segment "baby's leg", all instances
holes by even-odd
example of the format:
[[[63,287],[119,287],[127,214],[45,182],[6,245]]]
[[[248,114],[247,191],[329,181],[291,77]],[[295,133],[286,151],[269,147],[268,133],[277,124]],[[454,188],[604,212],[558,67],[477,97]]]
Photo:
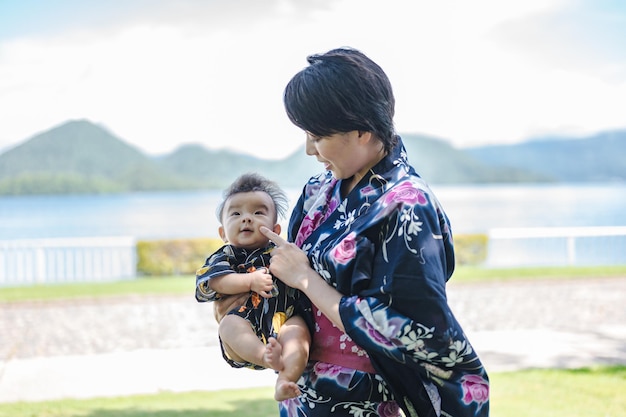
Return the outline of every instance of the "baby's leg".
[[[279,371],[276,383],[275,392],[275,400],[280,401],[300,395],[300,391],[296,383],[304,370],[308,361],[309,351],[311,340],[309,330],[301,317],[295,316],[286,321],[278,333],[278,340],[269,342],[266,349],[266,362],[275,361],[272,357],[277,353],[280,355],[280,363],[277,370]]]
[[[250,323],[240,316],[231,314],[224,316],[219,326],[219,333],[224,349],[230,358],[238,362],[248,362],[265,367],[269,367],[265,360],[265,346],[255,333]]]

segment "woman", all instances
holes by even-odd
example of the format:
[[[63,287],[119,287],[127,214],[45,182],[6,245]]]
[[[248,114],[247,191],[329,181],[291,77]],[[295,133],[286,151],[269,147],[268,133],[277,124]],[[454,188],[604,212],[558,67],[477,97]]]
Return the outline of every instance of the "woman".
[[[488,378],[485,370],[447,304],[445,286],[454,269],[454,254],[449,221],[432,192],[410,165],[400,138],[394,132],[393,121],[395,101],[389,80],[381,68],[362,53],[352,49],[335,49],[324,54],[309,56],[308,66],[292,78],[283,94],[286,110],[291,121],[306,132],[306,152],[324,164],[327,172],[309,179],[292,214],[289,227],[289,243],[268,229],[261,229],[278,246],[272,253],[270,268],[273,275],[310,297],[316,324],[309,363],[299,383],[303,395],[280,403],[281,416],[399,416],[401,408],[406,416],[488,416]]]

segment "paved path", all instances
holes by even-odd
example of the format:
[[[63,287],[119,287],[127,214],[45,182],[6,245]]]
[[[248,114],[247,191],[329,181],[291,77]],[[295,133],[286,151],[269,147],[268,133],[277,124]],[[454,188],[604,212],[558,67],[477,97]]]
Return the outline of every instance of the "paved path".
[[[98,298],[67,301],[8,303],[0,306],[0,402],[33,401],[61,398],[82,398],[171,391],[175,392],[274,385],[273,371],[232,370],[221,360],[216,333],[217,327],[212,317],[211,305],[196,303],[191,293],[186,296]],[[450,304],[489,371],[495,372],[534,367],[576,367],[597,364],[626,363],[626,277],[621,278],[560,281],[465,284],[451,283],[448,292]]]

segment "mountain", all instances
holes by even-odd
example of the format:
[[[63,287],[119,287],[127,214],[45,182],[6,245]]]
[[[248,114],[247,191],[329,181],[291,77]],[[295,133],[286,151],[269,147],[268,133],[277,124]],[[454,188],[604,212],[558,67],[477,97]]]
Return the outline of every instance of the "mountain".
[[[626,130],[616,130],[601,133],[585,138],[576,139],[558,138],[541,138],[518,144],[476,147],[464,150],[478,161],[491,166],[523,169],[553,178],[558,181],[571,182],[626,181]]]
[[[184,144],[170,154],[157,158],[149,156],[114,135],[105,128],[84,120],[68,122],[34,136],[18,146],[0,154],[0,195],[70,193],[89,193],[224,188],[236,177],[245,172],[256,171],[276,181],[285,188],[300,188],[310,176],[321,171],[323,167],[312,157],[305,155],[304,146],[283,160],[270,161],[230,151],[214,151],[197,144]],[[438,138],[416,134],[402,134],[410,162],[428,183],[449,184],[566,181],[626,180],[626,168],[622,155],[626,155],[626,131],[615,131],[577,140],[539,140],[516,145],[491,146],[461,150]]]
[[[174,152],[159,159],[159,165],[169,171],[190,179],[194,179],[203,188],[220,188],[232,181],[243,172],[260,170],[263,164],[261,159],[225,150],[213,151],[196,144],[187,144],[177,148]]]
[[[226,150],[213,151],[196,144],[187,144],[180,147],[170,154],[165,156],[159,160],[160,165],[169,171],[188,178],[192,178],[201,184],[203,188],[224,188],[240,175],[246,172],[257,172],[277,182],[284,187],[301,187],[313,173],[318,172],[322,166],[313,159],[305,156],[304,151],[295,153],[283,160],[277,161],[271,161]]]
[[[109,192],[159,190],[189,188],[189,180],[165,170],[155,161],[101,127],[84,120],[68,122],[36,136],[22,144],[0,155],[0,194],[36,194],[78,192]]]
[[[531,171],[524,169],[494,166],[493,164],[486,164],[463,151],[455,148],[444,140],[423,135],[407,134],[402,136],[403,142],[407,151],[409,161],[420,175],[429,183],[450,184],[492,183],[531,182],[542,182],[550,180],[549,176],[538,175]]]

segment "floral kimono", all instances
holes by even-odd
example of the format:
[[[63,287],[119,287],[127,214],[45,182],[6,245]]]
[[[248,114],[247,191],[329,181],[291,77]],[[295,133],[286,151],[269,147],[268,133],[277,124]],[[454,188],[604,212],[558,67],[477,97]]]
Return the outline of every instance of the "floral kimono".
[[[324,415],[397,416],[397,405],[410,417],[442,416],[463,417],[489,415],[489,386],[487,373],[447,304],[445,285],[454,270],[454,253],[449,221],[433,193],[408,163],[401,141],[393,151],[377,164],[342,201],[339,194],[341,181],[334,179],[330,172],[312,178],[305,187],[290,219],[289,238],[306,252],[313,268],[331,285],[343,294],[339,309],[348,340],[366,352],[377,374],[369,374],[337,365],[312,361],[299,382],[303,396],[280,403],[281,416],[320,416]]]

